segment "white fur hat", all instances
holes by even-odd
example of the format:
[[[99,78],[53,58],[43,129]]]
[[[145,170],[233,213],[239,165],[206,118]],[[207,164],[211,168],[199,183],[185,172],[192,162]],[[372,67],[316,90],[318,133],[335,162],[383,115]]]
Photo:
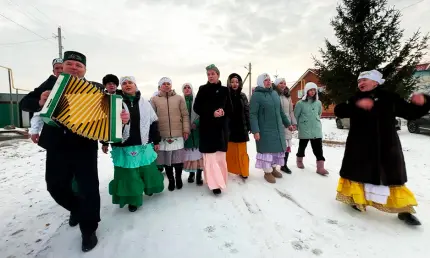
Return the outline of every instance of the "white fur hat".
[[[158,83],[158,86],[160,86],[164,83],[167,82],[171,84],[172,84],[172,80],[170,78],[166,77],[162,77]]]
[[[280,85],[278,84],[284,81],[285,83],[285,78],[277,78],[274,83],[276,87],[277,86]]]
[[[382,78],[383,76],[379,71],[375,70],[370,70],[372,71],[365,71],[360,73],[357,80],[359,80],[363,78],[365,78],[378,82],[380,85],[384,83],[385,81],[386,80]]]
[[[270,78],[269,74],[265,73],[264,73],[260,75],[259,75],[257,79],[257,87],[264,87],[264,82],[266,79],[270,79]]]
[[[317,84],[316,84],[312,82],[307,82],[309,83],[306,83],[303,96],[302,99],[302,100],[306,100],[307,96],[307,92],[312,89],[315,89],[316,90],[316,94],[315,95],[317,101],[318,99],[318,88]]]
[[[185,87],[186,86],[188,85],[191,89],[193,92],[193,87],[191,83],[184,83],[182,86],[182,91]]]
[[[136,80],[134,76],[123,76],[125,77],[121,77],[119,83],[121,86],[122,84],[122,83],[126,81],[130,81],[137,85]]]

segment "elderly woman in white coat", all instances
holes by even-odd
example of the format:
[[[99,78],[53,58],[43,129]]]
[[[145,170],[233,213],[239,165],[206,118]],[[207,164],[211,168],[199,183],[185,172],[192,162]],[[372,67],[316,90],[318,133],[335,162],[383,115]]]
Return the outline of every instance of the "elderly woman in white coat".
[[[290,93],[289,88],[287,87],[285,78],[277,78],[274,83],[275,88],[280,97],[281,106],[285,114],[292,125],[293,130],[295,130],[297,124],[293,108],[293,104]],[[285,150],[284,165],[280,167],[282,171],[290,175],[292,172],[287,165],[288,158],[291,151],[292,143],[292,136],[293,134],[291,129],[285,128],[285,136],[287,149]]]

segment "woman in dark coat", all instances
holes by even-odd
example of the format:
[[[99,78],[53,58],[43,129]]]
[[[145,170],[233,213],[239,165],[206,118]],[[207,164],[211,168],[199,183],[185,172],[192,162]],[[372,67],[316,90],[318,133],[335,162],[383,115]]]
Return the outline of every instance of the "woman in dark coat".
[[[247,97],[242,91],[242,79],[238,74],[234,73],[228,76],[227,85],[233,107],[232,117],[229,121],[229,138],[227,156],[227,166],[229,172],[239,175],[245,179],[249,177],[249,157],[247,151],[247,143],[249,140],[250,125],[249,116],[249,105]]]
[[[232,107],[227,87],[221,85],[219,78],[220,73],[218,68],[213,64],[206,67],[208,82],[204,85],[200,86],[195,100],[193,109],[200,118],[200,142],[199,151],[203,153],[204,167],[204,178],[208,185],[214,194],[220,194],[222,189],[226,188],[227,175],[228,173],[226,159],[226,155],[228,144],[228,122],[227,117],[231,117]]]
[[[398,213],[398,218],[410,225],[420,225],[419,220],[411,214],[415,212],[413,206],[417,205],[414,195],[405,185],[407,178],[405,163],[401,144],[395,126],[395,117],[400,117],[410,120],[418,119],[430,111],[430,97],[422,94],[414,94],[410,103],[406,101],[396,94],[385,91],[379,85],[383,83],[382,74],[375,70],[360,73],[358,80],[358,87],[360,91],[345,103],[340,104],[335,107],[335,115],[340,118],[350,118],[350,129],[347,141],[341,170],[336,199],[349,205],[359,211],[365,211],[366,206],[372,206],[382,211],[392,213]]]

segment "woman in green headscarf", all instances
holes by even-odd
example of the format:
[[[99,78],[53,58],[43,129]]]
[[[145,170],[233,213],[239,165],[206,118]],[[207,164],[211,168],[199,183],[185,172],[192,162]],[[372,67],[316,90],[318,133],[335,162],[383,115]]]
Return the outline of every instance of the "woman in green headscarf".
[[[196,182],[198,186],[203,184],[202,176],[203,166],[203,156],[199,150],[199,117],[193,109],[194,99],[194,94],[193,89],[191,83],[186,83],[182,85],[182,89],[186,103],[187,108],[190,119],[190,134],[188,138],[184,144],[185,152],[184,167],[184,171],[190,172],[188,179],[189,184],[194,182],[195,175],[197,172]]]

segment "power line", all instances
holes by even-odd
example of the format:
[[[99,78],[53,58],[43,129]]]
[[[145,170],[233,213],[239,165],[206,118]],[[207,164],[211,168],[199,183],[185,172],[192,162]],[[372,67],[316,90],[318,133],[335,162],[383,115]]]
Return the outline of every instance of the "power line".
[[[24,44],[28,43],[37,42],[46,41],[43,39],[39,39],[41,40],[32,40],[28,41],[14,42],[4,43],[0,43],[0,46],[10,46]]]
[[[57,22],[52,19],[45,13],[38,8],[32,4],[30,3],[25,3],[30,6],[46,18],[52,22],[57,23]]]
[[[36,10],[41,14],[43,15],[48,19],[52,21],[53,21],[50,17],[43,12],[38,9],[38,8],[33,5],[30,4],[30,6],[34,8]]]
[[[37,21],[41,23],[46,23],[37,18],[31,15],[29,15],[25,12],[22,10],[21,6],[16,3],[11,1],[12,0],[8,0],[10,5],[12,4],[15,5],[16,9],[27,17],[32,20]]]
[[[10,21],[14,23],[24,29],[28,31],[41,38],[45,40],[49,40],[49,38],[44,37],[37,33],[20,24],[9,18],[0,13],[0,17],[1,16]]]
[[[421,0],[417,2],[416,2],[405,7],[400,10],[402,10],[406,9],[420,3],[424,1],[425,0]]]

